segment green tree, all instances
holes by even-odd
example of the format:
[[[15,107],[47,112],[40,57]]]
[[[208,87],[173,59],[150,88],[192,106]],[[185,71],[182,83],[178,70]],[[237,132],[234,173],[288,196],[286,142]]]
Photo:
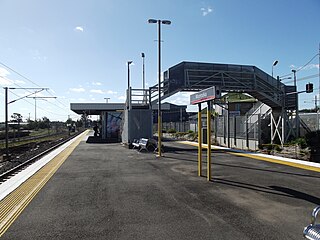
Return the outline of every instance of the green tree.
[[[72,125],[74,123],[72,119],[70,118],[68,118],[66,122],[67,125]]]
[[[17,123],[18,135],[19,138],[20,136],[20,124],[22,121],[22,115],[19,113],[13,113],[13,115],[11,115],[11,122]],[[15,129],[15,125],[13,128]]]
[[[43,129],[48,128],[49,130],[50,126],[50,122],[49,118],[45,117],[42,117],[41,121],[40,119],[39,122],[39,128]]]
[[[83,122],[83,126],[86,127],[88,127],[88,115],[84,113],[84,114],[81,115],[81,121]]]

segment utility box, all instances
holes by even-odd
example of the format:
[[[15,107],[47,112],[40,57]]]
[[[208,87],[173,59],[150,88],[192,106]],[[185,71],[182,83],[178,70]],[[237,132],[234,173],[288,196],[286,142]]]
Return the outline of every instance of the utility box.
[[[147,138],[152,138],[152,110],[150,109],[133,109],[129,110],[125,110],[122,132],[122,142],[125,144],[130,145],[133,141],[134,139]]]

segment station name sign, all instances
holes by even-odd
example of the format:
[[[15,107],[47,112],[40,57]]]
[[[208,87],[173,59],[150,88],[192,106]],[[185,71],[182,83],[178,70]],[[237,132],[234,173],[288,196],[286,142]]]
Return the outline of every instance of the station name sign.
[[[214,86],[207,89],[201,91],[197,93],[190,95],[190,104],[196,104],[212,100],[219,97],[216,93],[216,89],[215,86]]]

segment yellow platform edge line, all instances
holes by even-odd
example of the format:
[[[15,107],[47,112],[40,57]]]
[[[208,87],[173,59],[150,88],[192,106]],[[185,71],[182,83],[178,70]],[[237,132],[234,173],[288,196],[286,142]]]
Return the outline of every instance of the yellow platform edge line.
[[[254,159],[268,162],[285,165],[293,167],[302,169],[316,172],[320,172],[320,168],[312,166],[305,165],[297,163],[289,162],[277,159],[273,159],[261,156],[251,155],[253,154],[247,153],[239,153],[230,151],[226,149],[220,149],[228,153],[234,155],[246,157]],[[194,146],[198,146],[198,143],[194,143],[190,142],[179,141],[179,143]],[[203,143],[202,148],[207,148],[207,147],[206,143],[205,146]],[[212,151],[213,150],[221,150],[219,149],[215,149],[213,145]]]
[[[55,157],[37,172],[22,184],[5,198],[1,202],[10,197],[16,194],[16,192],[21,192],[25,191],[24,187],[29,188],[28,183],[34,181],[34,177],[38,179],[40,177],[36,175],[42,175],[42,181],[38,184],[30,191],[26,192],[26,197],[21,200],[14,209],[13,211],[7,212],[7,220],[5,222],[1,222],[0,227],[0,238],[4,234],[23,211],[37,194],[45,185],[70,155],[79,144],[82,140],[85,135],[90,131],[87,130],[80,135],[77,140],[70,145]],[[54,160],[55,162],[54,166],[50,166]],[[1,216],[2,219],[5,219],[6,217]],[[48,171],[46,167],[51,169]]]

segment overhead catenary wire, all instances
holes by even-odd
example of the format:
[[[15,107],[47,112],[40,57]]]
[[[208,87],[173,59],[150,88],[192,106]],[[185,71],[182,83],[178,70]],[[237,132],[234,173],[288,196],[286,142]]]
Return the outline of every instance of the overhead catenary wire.
[[[23,75],[17,71],[5,64],[1,62],[0,63],[0,64],[10,70],[18,75],[24,79],[30,82],[38,87],[42,87],[27,77]]]
[[[35,85],[39,87],[42,87],[36,83],[29,78],[20,73],[7,65],[2,62],[0,62],[0,66],[1,65],[5,67],[18,75],[24,79]],[[9,81],[15,85],[21,87],[21,86],[17,84],[12,80],[9,79],[2,76],[0,76],[1,77],[6,80]],[[55,100],[57,101],[62,105],[66,107],[67,107],[66,105],[57,99]],[[48,93],[52,96],[54,95],[49,91],[47,90]]]
[[[3,76],[0,76],[0,78],[1,78],[8,81],[17,86],[21,88],[24,88],[22,86],[14,82],[14,81]],[[31,93],[28,89],[27,91],[29,91]]]
[[[48,110],[43,108],[39,106],[37,106],[37,108],[42,110],[48,113],[58,116],[66,116],[66,114],[59,114],[49,111]],[[35,106],[35,104],[31,102],[24,98],[21,100],[23,100],[32,105],[33,106]],[[9,92],[18,97],[20,97],[20,96],[12,91],[9,90]]]
[[[306,64],[305,64],[297,69],[296,72],[298,72],[303,69],[308,65],[318,56],[320,56],[320,53],[315,54]],[[280,79],[286,77],[290,76],[292,75],[292,71],[291,73],[289,73],[285,75],[280,76]]]
[[[296,80],[297,82],[300,81],[311,79],[316,78],[320,75],[318,74],[313,74],[315,75],[311,75],[304,77],[300,78]],[[283,81],[283,83],[289,83],[294,81],[295,80],[291,80],[287,81]]]

